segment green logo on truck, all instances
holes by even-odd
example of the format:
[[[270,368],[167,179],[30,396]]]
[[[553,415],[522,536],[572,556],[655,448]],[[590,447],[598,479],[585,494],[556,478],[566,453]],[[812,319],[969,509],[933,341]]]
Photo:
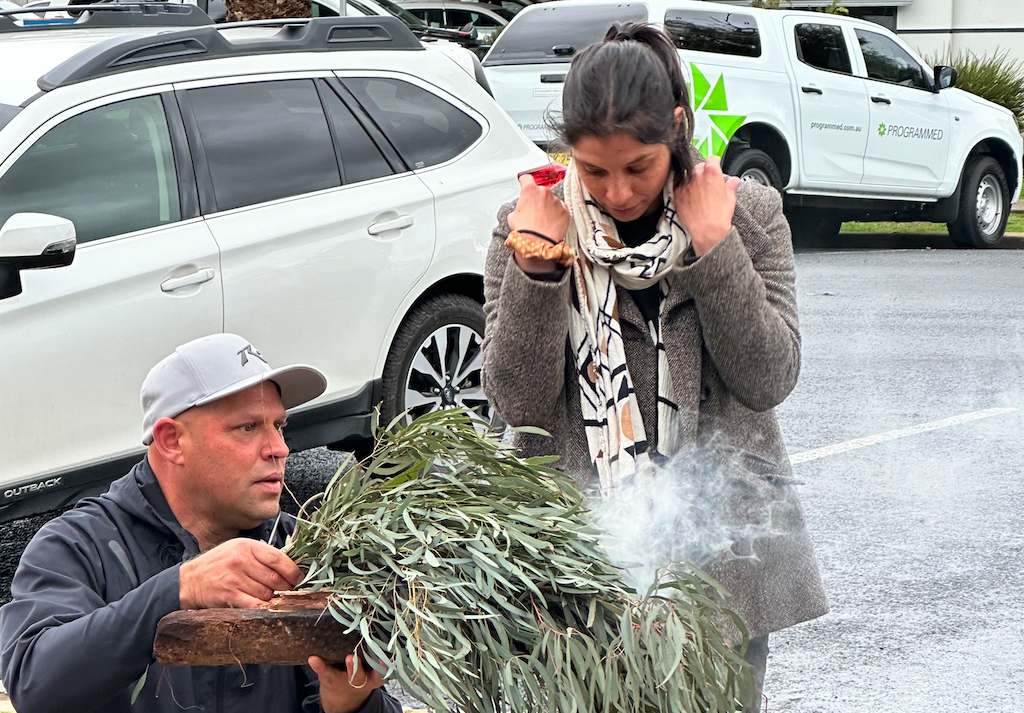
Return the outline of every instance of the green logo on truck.
[[[699,135],[694,134],[693,143],[705,158],[711,155],[722,157],[731,138],[742,125],[747,116],[730,114],[728,104],[724,75],[719,76],[713,87],[710,82],[695,64],[691,63],[692,80],[691,85],[691,103],[696,116],[707,116],[708,122],[696,122],[708,128]]]

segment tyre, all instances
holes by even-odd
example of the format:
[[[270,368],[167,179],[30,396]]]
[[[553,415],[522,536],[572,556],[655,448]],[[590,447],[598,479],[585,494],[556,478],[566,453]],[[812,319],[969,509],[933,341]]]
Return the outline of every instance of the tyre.
[[[744,181],[754,181],[781,191],[783,184],[781,174],[774,160],[766,152],[756,149],[744,149],[730,156],[726,166],[722,167],[726,174],[739,177]]]
[[[786,214],[790,224],[793,242],[804,245],[827,246],[835,245],[843,221],[823,209],[794,208],[787,211]]]
[[[1009,215],[1009,188],[1003,169],[995,159],[989,156],[975,156],[968,159],[962,179],[959,215],[956,221],[947,224],[950,236],[955,244],[960,247],[992,248],[1002,240]]]
[[[457,294],[442,294],[429,299],[412,311],[398,330],[384,369],[382,425],[406,411],[414,418],[438,409],[462,406],[475,412],[484,423],[499,428],[501,424],[492,411],[490,403],[482,389],[482,346],[485,318],[482,306],[473,298]]]

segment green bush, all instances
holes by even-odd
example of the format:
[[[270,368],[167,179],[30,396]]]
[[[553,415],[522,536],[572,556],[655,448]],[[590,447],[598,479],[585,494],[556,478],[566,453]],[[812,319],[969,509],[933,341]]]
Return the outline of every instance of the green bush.
[[[931,65],[949,65],[957,70],[957,87],[1007,108],[1015,115],[1020,130],[1024,133],[1024,62],[1010,58],[1007,50],[1001,51],[997,50],[993,56],[978,55],[968,50],[962,50],[952,54],[948,52],[942,56],[927,58]]]

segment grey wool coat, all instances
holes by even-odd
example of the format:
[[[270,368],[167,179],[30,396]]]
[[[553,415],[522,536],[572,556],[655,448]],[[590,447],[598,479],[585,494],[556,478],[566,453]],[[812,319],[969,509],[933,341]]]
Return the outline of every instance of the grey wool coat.
[[[681,477],[713,479],[712,517],[733,533],[745,533],[698,564],[730,592],[725,604],[739,615],[753,638],[823,615],[828,609],[783,440],[773,410],[795,387],[800,365],[800,340],[795,299],[795,275],[790,233],[778,191],[747,181],[739,187],[732,229],[722,242],[698,259],[692,253],[674,268],[663,311],[662,330],[679,416],[682,450],[691,455]],[[486,335],[483,344],[483,384],[494,408],[509,424],[543,427],[552,437],[515,434],[521,456],[559,454],[558,466],[586,490],[595,482],[581,412],[578,379],[568,344],[568,320],[572,286],[569,270],[557,281],[534,280],[516,265],[504,243],[509,231],[508,216],[516,204],[510,203],[501,208],[488,253],[485,274]],[[629,292],[618,286],[618,306],[626,359],[649,443],[656,435],[657,357],[654,343]],[[738,634],[726,623],[727,635]]]

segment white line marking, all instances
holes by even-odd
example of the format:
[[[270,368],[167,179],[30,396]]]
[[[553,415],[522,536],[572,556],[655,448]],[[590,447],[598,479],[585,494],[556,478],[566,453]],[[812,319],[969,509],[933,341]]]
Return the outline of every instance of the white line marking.
[[[790,456],[790,460],[793,465],[812,461],[890,441],[896,440],[923,433],[959,425],[994,416],[1018,412],[1019,408],[993,408],[985,410],[968,413],[906,428],[889,431],[825,447],[800,452]]]

